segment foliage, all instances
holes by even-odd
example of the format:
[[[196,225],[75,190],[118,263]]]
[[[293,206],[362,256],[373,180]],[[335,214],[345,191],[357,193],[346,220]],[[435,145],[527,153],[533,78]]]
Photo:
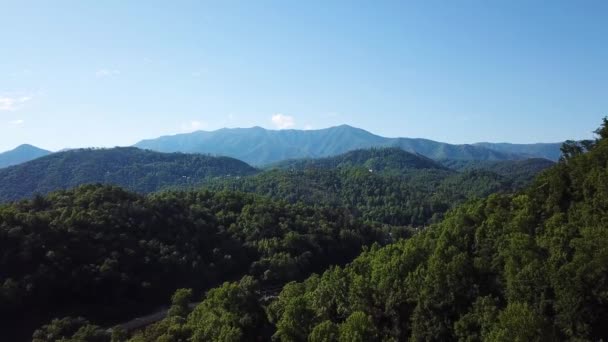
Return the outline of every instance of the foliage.
[[[365,244],[387,241],[387,236],[379,227],[358,222],[348,211],[277,202],[248,194],[200,191],[182,192],[166,192],[148,196],[136,195],[115,187],[89,185],[0,207],[0,318],[8,322],[5,334],[17,333],[24,334],[54,317],[83,316],[99,324],[110,324],[152,310],[164,301],[177,288],[192,288],[198,294],[222,282],[250,274],[267,286],[275,286],[290,280],[302,279],[333,264],[343,264],[353,259]],[[175,306],[170,311],[172,316],[184,316],[184,303],[191,294],[180,290],[174,297]]]
[[[388,225],[420,227],[440,220],[447,210],[470,199],[483,197],[496,192],[509,192],[530,182],[531,176],[522,180],[499,175],[491,171],[471,170],[460,173],[449,170],[425,158],[395,149],[374,149],[376,150],[355,151],[346,155],[312,161],[295,161],[253,176],[212,182],[205,186],[212,190],[235,190],[255,193],[293,203],[300,202],[346,209],[366,221],[383,223]]]
[[[411,238],[380,248],[373,248],[361,255],[345,268],[333,268],[302,283],[294,283],[285,288],[269,312],[274,321],[281,322],[295,319],[288,307],[295,304],[310,311],[299,324],[304,327],[315,326],[328,320],[341,327],[353,314],[361,312],[369,317],[382,340],[542,341],[569,340],[599,340],[608,336],[608,331],[604,323],[608,320],[608,229],[608,139],[600,138],[591,145],[588,152],[571,156],[538,177],[530,187],[516,195],[496,195],[461,206],[448,214],[444,221]],[[282,324],[276,324],[277,334],[281,333]]]
[[[135,148],[117,148],[108,149],[81,149],[55,153],[18,165],[0,170],[0,202],[30,198],[37,194],[44,194],[57,190],[69,188],[85,184],[100,183],[120,186],[133,191],[147,193],[169,188],[190,188],[198,186],[215,177],[235,177],[253,174],[257,171],[245,163],[232,158],[192,154],[173,153],[169,154],[142,150]]]
[[[67,317],[62,319],[55,319],[50,323],[41,327],[35,331],[32,338],[32,342],[54,342],[58,341],[67,342],[107,342],[109,339],[107,333],[97,326],[89,324],[89,321],[81,317],[74,318],[70,317]]]

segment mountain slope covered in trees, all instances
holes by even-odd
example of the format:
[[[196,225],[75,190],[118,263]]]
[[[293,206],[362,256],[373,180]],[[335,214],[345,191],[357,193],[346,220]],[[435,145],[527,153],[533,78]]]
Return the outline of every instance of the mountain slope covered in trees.
[[[223,192],[167,192],[146,196],[127,192],[119,188],[99,185],[86,185],[73,190],[56,192],[49,195],[0,207],[0,316],[3,337],[11,341],[26,340],[36,327],[54,317],[71,316],[84,316],[100,324],[110,324],[153,309],[178,287],[192,287],[199,295],[213,285],[249,274],[268,287],[291,280],[303,279],[311,273],[321,271],[331,264],[343,264],[359,254],[362,246],[387,240],[386,232],[375,226],[361,223],[346,210],[294,205],[267,200],[258,196]],[[54,335],[42,334],[44,341],[55,341]]]
[[[162,137],[140,141],[134,146],[164,152],[207,153],[230,156],[247,162],[253,165],[265,165],[288,159],[309,158],[317,158],[338,155],[352,150],[376,147],[397,147],[410,152],[420,154],[432,159],[497,160],[522,159],[534,156],[545,157],[536,153],[535,144],[530,145],[530,150],[525,149],[527,145],[518,145],[523,152],[516,153],[496,150],[482,146],[470,145],[455,145],[424,139],[400,138],[385,138],[355,127],[343,125],[319,130],[269,130],[259,127],[248,128],[222,129],[210,132],[204,131]],[[559,157],[559,146],[554,146],[555,152]]]
[[[272,168],[302,170],[307,168],[330,169],[352,167],[363,167],[374,172],[385,172],[390,171],[395,173],[404,172],[421,169],[446,169],[444,166],[424,156],[408,152],[398,148],[375,148],[354,150],[340,155],[329,157],[313,159],[300,159],[288,160],[280,162],[271,166]]]
[[[563,162],[541,175],[526,191],[513,195],[496,195],[458,208],[441,223],[407,241],[365,253],[346,268],[334,268],[303,283],[288,285],[271,308],[271,320],[277,324],[276,336],[284,340],[304,338],[326,334],[334,328],[341,335],[349,330],[365,335],[370,340],[385,339],[507,341],[599,340],[608,334],[604,323],[608,317],[608,306],[605,293],[608,286],[608,220],[608,122],[604,122],[599,139],[588,153],[567,156]],[[350,326],[352,320],[360,322],[362,326]],[[308,319],[298,319],[306,311]],[[294,323],[305,328],[296,329]]]
[[[260,194],[292,203],[300,201],[311,205],[315,204],[346,208],[367,221],[400,226],[421,226],[440,220],[443,214],[450,208],[469,199],[484,197],[492,193],[513,191],[529,183],[540,169],[535,167],[523,168],[518,166],[525,165],[525,161],[507,161],[494,167],[498,170],[509,167],[528,171],[519,173],[503,172],[502,175],[492,171],[483,169],[469,169],[457,172],[427,158],[404,151],[398,148],[373,148],[364,150],[357,150],[333,157],[292,160],[279,163],[264,172],[248,177],[210,182],[205,186],[215,190],[235,190]]]
[[[195,187],[214,177],[243,176],[253,174],[256,170],[244,162],[228,157],[215,157],[197,154],[185,154],[177,153],[169,154],[130,148],[94,149],[80,149],[56,153],[22,164],[0,170],[0,202],[29,198],[36,194],[43,194],[56,190],[71,188],[82,184],[99,183],[117,185],[135,191],[144,193],[156,191],[170,187]]]
[[[502,176],[510,178],[516,186],[522,186],[526,185],[539,173],[555,164],[553,161],[542,158],[531,158],[529,159],[501,161],[482,161],[460,160],[441,160],[440,163],[449,168],[461,172],[465,172],[475,170],[483,170],[495,173]]]
[[[597,141],[583,144],[572,142],[562,148],[566,152],[561,162],[539,176],[527,189],[515,194],[497,194],[461,206],[449,213],[446,219],[407,240],[402,240],[384,247],[372,246],[346,267],[332,267],[321,275],[313,275],[304,281],[288,283],[277,298],[269,303],[256,301],[257,282],[249,277],[209,291],[195,310],[189,310],[180,299],[190,295],[182,289],[173,296],[171,314],[164,320],[132,336],[129,341],[188,339],[192,341],[252,341],[271,338],[278,341],[399,341],[410,340],[443,341],[599,341],[608,336],[608,296],[608,119],[604,121]]]
[[[24,144],[19,146],[12,150],[0,153],[0,168],[6,167],[19,164],[41,157],[51,154],[52,152],[27,144]]]

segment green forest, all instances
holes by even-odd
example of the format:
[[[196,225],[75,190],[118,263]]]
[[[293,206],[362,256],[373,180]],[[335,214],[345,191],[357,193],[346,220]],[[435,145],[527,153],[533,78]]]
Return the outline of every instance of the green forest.
[[[274,165],[264,172],[247,177],[214,180],[204,186],[210,189],[249,192],[294,203],[300,202],[311,204],[345,208],[367,221],[396,226],[408,226],[421,227],[440,220],[448,209],[473,198],[481,198],[497,192],[511,192],[530,183],[536,174],[553,165],[551,161],[544,159],[521,160],[497,162],[469,161],[466,168],[460,167],[464,162],[454,161],[443,161],[450,166],[458,166],[459,172],[423,156],[407,152],[397,148],[374,148],[354,151],[334,157],[285,161]]]
[[[608,336],[608,191],[608,122],[605,118],[595,141],[565,142],[560,162],[545,170],[534,161],[516,166],[495,165],[460,165],[462,173],[430,160],[405,155],[406,164],[391,149],[352,153],[356,158],[293,163],[241,179],[216,180],[197,190],[170,190],[144,195],[108,185],[86,185],[0,206],[0,318],[5,323],[4,334],[9,340],[58,341],[341,341],[553,341],[557,340],[598,341]],[[116,324],[155,310],[165,302],[170,305],[165,318],[142,329],[127,331]]]
[[[72,188],[80,185],[97,183],[115,185],[140,193],[148,193],[170,188],[195,188],[213,178],[246,176],[256,173],[256,169],[241,161],[233,158],[196,154],[172,153],[161,153],[130,147],[118,147],[109,149],[78,149],[55,153],[21,164],[6,168],[0,170],[0,202],[13,201],[33,197],[37,194],[46,194],[53,191]]]

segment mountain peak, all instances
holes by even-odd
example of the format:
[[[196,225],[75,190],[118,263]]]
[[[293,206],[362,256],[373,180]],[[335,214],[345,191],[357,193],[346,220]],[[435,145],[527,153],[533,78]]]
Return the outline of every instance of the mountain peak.
[[[12,151],[25,150],[45,150],[30,144],[25,143],[23,144],[22,144],[13,149]]]
[[[21,144],[15,148],[6,152],[0,153],[0,168],[6,167],[18,164],[50,154],[52,152],[37,147],[29,144]]]

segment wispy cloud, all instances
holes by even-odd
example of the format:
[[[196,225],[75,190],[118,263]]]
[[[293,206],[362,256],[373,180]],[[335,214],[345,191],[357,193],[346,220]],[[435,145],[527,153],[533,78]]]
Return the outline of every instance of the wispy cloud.
[[[13,126],[19,126],[24,124],[25,122],[24,120],[20,119],[15,119],[17,120],[13,120],[9,121],[9,124]]]
[[[114,69],[100,69],[95,72],[95,76],[99,78],[102,78],[116,76],[120,75],[120,70]]]
[[[23,104],[31,100],[31,96],[0,96],[0,111],[15,111],[19,109]]]
[[[306,124],[304,127],[304,130],[312,130],[313,128],[314,127],[310,124]]]
[[[271,119],[272,123],[279,129],[286,129],[294,126],[295,124],[295,119],[291,116],[286,115],[279,113],[274,115],[273,115]]]
[[[182,124],[180,129],[184,132],[191,132],[199,130],[208,127],[207,123],[203,121],[193,120],[193,121],[186,123]]]

